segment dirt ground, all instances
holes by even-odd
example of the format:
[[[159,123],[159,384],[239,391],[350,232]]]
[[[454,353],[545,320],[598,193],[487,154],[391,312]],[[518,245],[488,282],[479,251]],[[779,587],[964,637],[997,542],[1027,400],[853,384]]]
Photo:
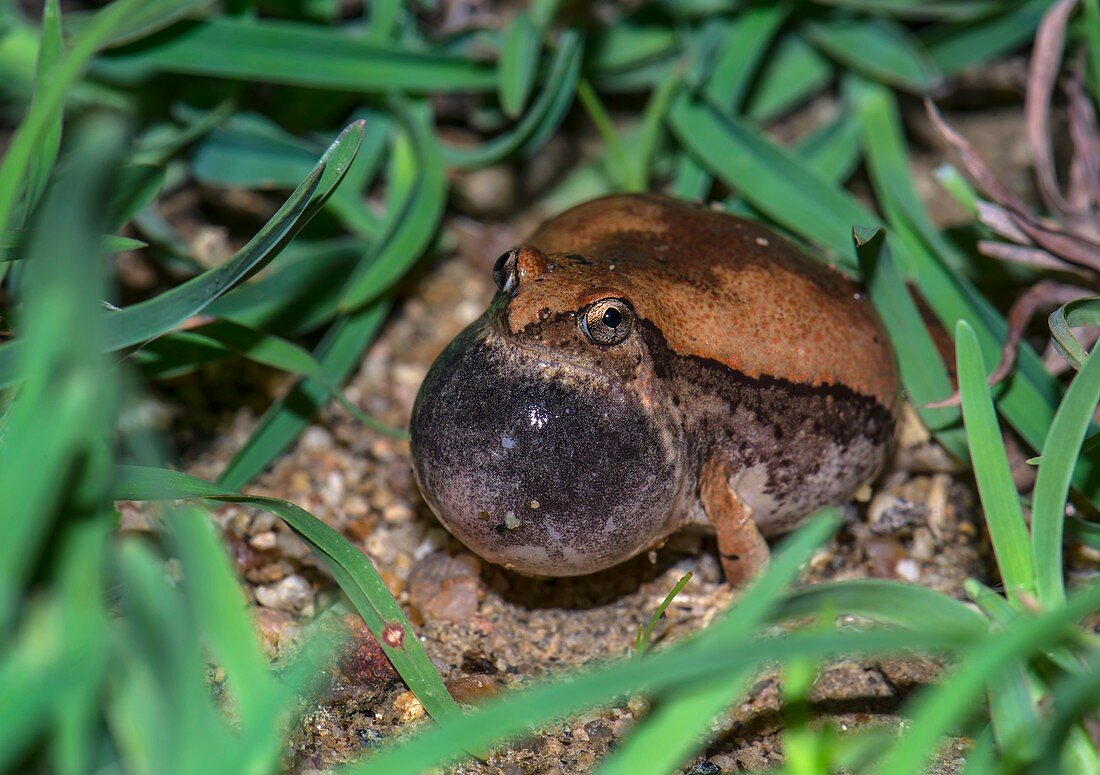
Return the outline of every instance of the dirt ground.
[[[292,500],[343,532],[372,560],[414,621],[425,647],[456,697],[472,702],[539,680],[555,670],[629,652],[637,630],[684,572],[695,574],[655,631],[658,645],[681,637],[706,624],[729,603],[732,592],[722,583],[713,540],[699,535],[676,536],[662,548],[603,573],[574,579],[532,580],[477,560],[444,531],[419,496],[411,471],[408,445],[374,433],[331,407],[251,490]],[[443,345],[483,310],[492,293],[491,265],[498,254],[518,241],[545,215],[536,204],[514,208],[509,203],[531,201],[530,180],[549,172],[500,166],[458,179],[445,228],[453,235],[456,250],[427,262],[404,287],[401,302],[345,390],[348,398],[385,423],[405,427],[420,380]],[[997,585],[971,481],[933,442],[907,410],[888,470],[848,508],[849,521],[834,540],[814,557],[804,582],[867,577],[899,579],[962,597],[962,581],[969,576]],[[321,770],[361,755],[424,719],[423,709],[389,667],[365,628],[346,617],[355,635],[331,675],[328,693],[308,710],[287,751],[288,766],[297,771]],[[338,601],[332,581],[298,540],[275,517],[229,506],[217,513],[250,596],[265,644],[276,657],[289,652],[313,616]],[[259,412],[288,382],[233,364],[169,386],[163,398],[192,430],[176,437],[191,473],[213,478],[254,426]],[[589,771],[647,710],[646,701],[636,697],[623,706],[603,708],[555,725],[479,763],[457,767],[460,773],[576,773]],[[942,667],[926,659],[828,665],[816,683],[812,703],[819,719],[843,730],[871,724],[898,725],[897,709],[913,689],[936,679]],[[693,775],[765,770],[781,762],[778,679],[765,674],[745,699],[715,724],[715,739],[684,768]],[[954,113],[955,124],[978,143],[1009,184],[1029,192],[1019,103]],[[941,149],[929,145],[914,159],[914,179],[942,224],[961,219],[935,185],[930,170],[946,159]],[[935,772],[958,772],[968,741],[956,740],[941,753]],[[909,120],[918,137],[931,138],[916,113]],[[257,392],[257,375],[264,375],[266,392]]]

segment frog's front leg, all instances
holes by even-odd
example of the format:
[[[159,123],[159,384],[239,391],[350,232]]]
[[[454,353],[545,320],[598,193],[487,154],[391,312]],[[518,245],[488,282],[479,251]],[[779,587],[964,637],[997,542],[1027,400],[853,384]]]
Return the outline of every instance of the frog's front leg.
[[[734,586],[740,586],[759,574],[766,566],[770,557],[770,551],[766,541],[759,531],[754,521],[751,508],[740,499],[730,485],[730,468],[729,463],[713,457],[703,469],[700,485],[700,500],[709,521],[716,531],[719,552],[727,582]]]

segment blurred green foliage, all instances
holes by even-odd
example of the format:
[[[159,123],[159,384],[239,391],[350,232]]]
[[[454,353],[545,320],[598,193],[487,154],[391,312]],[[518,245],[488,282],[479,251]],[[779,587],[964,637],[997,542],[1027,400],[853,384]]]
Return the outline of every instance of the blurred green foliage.
[[[365,771],[412,772],[442,764],[561,716],[638,691],[653,697],[656,709],[603,767],[611,773],[674,769],[704,745],[712,718],[737,701],[762,666],[782,661],[788,677],[788,772],[917,772],[945,734],[973,736],[972,772],[1098,772],[1100,763],[1081,721],[1100,704],[1100,649],[1077,621],[1100,607],[1100,587],[1066,592],[1061,566],[1069,489],[1100,503],[1095,454],[1080,451],[1100,395],[1100,362],[1073,349],[1079,373],[1065,391],[1026,345],[1011,381],[991,392],[984,382],[1006,332],[1005,320],[978,290],[983,276],[973,254],[933,227],[910,178],[898,99],[935,92],[957,74],[1026,47],[1051,2],[978,0],[656,1],[628,4],[539,1],[496,10],[482,23],[452,23],[446,2],[377,0],[358,12],[332,0],[118,0],[102,8],[63,13],[51,0],[33,18],[9,0],[0,5],[0,103],[12,131],[0,167],[0,238],[4,340],[0,345],[0,517],[7,531],[0,552],[0,765],[8,770],[269,772],[279,767],[287,729],[330,646],[319,640],[277,674],[262,656],[232,571],[201,506],[164,505],[153,537],[119,536],[114,499],[245,502],[278,514],[315,550],[438,724],[365,760]],[[921,417],[949,452],[972,462],[1006,592],[968,584],[973,607],[929,590],[887,582],[841,582],[791,592],[800,567],[836,526],[824,516],[786,540],[771,568],[704,632],[656,653],[562,677],[469,714],[459,713],[407,621],[368,561],[344,538],[293,504],[238,492],[292,444],[318,409],[331,399],[383,433],[338,391],[387,317],[398,281],[420,260],[448,244],[440,229],[453,173],[537,157],[571,114],[586,114],[605,144],[544,195],[555,208],[613,190],[662,190],[690,199],[722,200],[729,211],[760,218],[865,282],[895,342],[906,390],[918,407],[950,392],[951,382],[910,293],[915,288],[956,342],[962,408],[920,408]],[[300,377],[289,394],[273,404],[215,485],[167,470],[153,434],[119,417],[142,399],[142,381],[188,373],[223,358],[246,358]],[[875,729],[841,737],[808,725],[799,708],[822,659],[915,650],[943,653],[955,665],[942,684],[916,693],[901,736]],[[195,183],[286,194],[282,206],[232,259],[205,269],[154,203]],[[119,310],[112,251],[138,248],[174,285]],[[1042,455],[1029,530],[1008,472],[1000,421]],[[822,95],[831,95],[830,109],[790,145],[777,144],[764,129]],[[1087,47],[1091,98],[1100,92],[1096,1],[1086,0],[1070,34]],[[844,188],[862,165],[878,205],[873,211]],[[1094,318],[1089,305],[1065,309],[1055,334]],[[817,627],[775,634],[770,624],[808,616]],[[1095,541],[1097,526],[1080,520],[1076,536]],[[865,628],[836,625],[841,614],[863,617]]]

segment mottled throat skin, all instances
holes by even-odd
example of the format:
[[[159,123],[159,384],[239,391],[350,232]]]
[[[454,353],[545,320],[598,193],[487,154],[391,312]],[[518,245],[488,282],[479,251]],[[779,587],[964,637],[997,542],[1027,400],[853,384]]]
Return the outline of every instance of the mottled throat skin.
[[[581,204],[544,225],[523,246],[499,258],[495,272],[499,291],[487,311],[448,346],[428,372],[412,412],[411,435],[415,472],[425,498],[447,528],[482,557],[526,574],[554,576],[577,575],[607,568],[641,552],[688,522],[710,523],[716,529],[727,575],[735,584],[756,573],[768,557],[762,536],[782,533],[818,507],[843,501],[876,471],[892,434],[898,403],[897,375],[890,345],[873,310],[854,285],[833,270],[804,258],[786,241],[754,222],[653,195],[619,195]]]

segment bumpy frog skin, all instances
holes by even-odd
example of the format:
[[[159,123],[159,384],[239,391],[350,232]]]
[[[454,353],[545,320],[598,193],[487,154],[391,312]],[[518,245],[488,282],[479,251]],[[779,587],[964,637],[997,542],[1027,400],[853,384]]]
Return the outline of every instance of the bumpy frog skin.
[[[587,202],[544,224],[523,246],[500,257],[494,271],[499,290],[486,312],[451,343],[432,366],[421,388],[412,413],[411,440],[416,476],[426,500],[448,529],[481,557],[527,575],[566,576],[600,571],[644,551],[689,522],[714,526],[728,580],[740,584],[768,561],[767,536],[785,532],[818,507],[844,501],[876,471],[891,437],[899,398],[894,359],[882,325],[854,285],[832,270],[803,258],[790,244],[757,223],[653,195],[619,195]]]

